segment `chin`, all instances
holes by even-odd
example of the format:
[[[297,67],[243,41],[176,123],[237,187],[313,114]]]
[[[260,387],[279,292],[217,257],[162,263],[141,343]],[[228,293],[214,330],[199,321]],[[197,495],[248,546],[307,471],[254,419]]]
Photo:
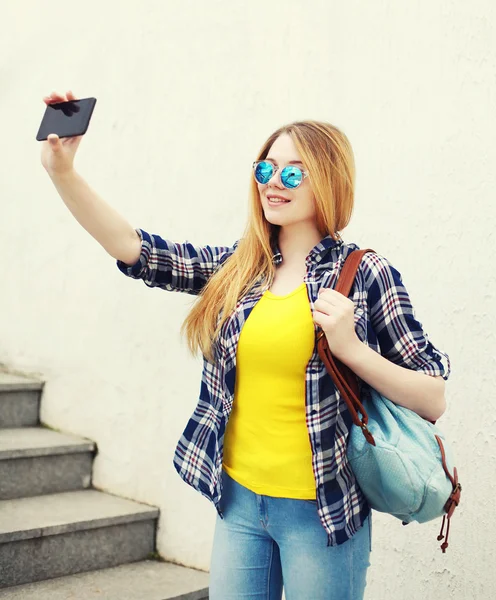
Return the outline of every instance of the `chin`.
[[[266,216],[268,215],[264,213],[265,219],[268,222],[273,225],[284,225],[283,219],[277,218],[270,218]]]

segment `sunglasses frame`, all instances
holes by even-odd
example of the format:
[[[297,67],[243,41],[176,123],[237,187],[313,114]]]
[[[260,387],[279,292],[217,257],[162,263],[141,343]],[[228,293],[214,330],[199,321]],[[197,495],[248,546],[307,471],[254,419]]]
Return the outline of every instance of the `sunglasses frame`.
[[[282,185],[287,189],[296,189],[302,185],[305,178],[309,176],[309,172],[304,170],[300,167],[296,165],[292,165],[288,164],[281,168],[273,163],[270,159],[259,159],[261,160],[254,161],[252,165],[252,171],[256,182],[261,185],[267,185],[270,180],[275,174],[279,170],[282,172],[285,168],[290,166],[296,168],[301,171],[303,176],[301,182],[297,186],[293,187],[287,187],[282,180],[282,178],[280,177]],[[262,183],[257,180],[255,174],[257,165],[264,162],[270,163],[273,166],[274,170],[270,178],[266,183]]]

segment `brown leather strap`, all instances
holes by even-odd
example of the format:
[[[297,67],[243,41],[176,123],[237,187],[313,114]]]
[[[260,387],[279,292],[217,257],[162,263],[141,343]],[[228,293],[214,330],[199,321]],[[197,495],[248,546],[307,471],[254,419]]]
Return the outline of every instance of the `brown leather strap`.
[[[354,423],[361,428],[366,440],[375,446],[375,440],[367,427],[368,421],[368,416],[359,398],[359,384],[356,376],[353,371],[331,354],[325,333],[322,329],[317,336],[317,348],[320,357],[346,403]],[[346,259],[334,289],[348,297],[354,282],[358,268],[364,254],[375,251],[369,248],[351,252]],[[358,413],[362,415],[361,419]]]
[[[453,468],[454,475],[452,476],[449,472],[447,467],[444,446],[440,437],[435,435],[437,441],[440,448],[442,459],[442,465],[445,472],[452,484],[453,490],[445,505],[445,509],[448,514],[449,519],[458,505],[460,500],[461,493],[462,487],[458,480],[458,475],[456,467]]]

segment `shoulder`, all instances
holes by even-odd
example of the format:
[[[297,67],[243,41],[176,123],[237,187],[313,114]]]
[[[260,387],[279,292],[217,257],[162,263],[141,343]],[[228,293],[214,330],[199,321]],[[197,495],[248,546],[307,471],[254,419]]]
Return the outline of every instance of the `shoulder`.
[[[363,255],[359,265],[359,271],[368,276],[376,276],[385,271],[395,268],[389,259],[374,250],[370,252],[367,252]],[[343,262],[345,261],[352,252],[365,249],[360,247],[358,244],[351,242],[348,243],[344,242],[340,245],[340,252]]]
[[[362,272],[366,280],[374,280],[385,275],[389,276],[394,273],[399,275],[399,271],[394,267],[390,260],[381,254],[374,252],[367,252],[362,258],[360,266]]]
[[[362,282],[362,287],[366,289],[379,284],[381,288],[386,289],[396,284],[402,283],[402,276],[400,272],[392,263],[388,258],[375,251],[365,253],[362,257],[357,270],[356,279]],[[341,259],[343,264],[352,252],[359,250],[366,249],[367,247],[362,248],[355,243],[343,243],[340,248]]]
[[[219,262],[219,266],[223,264],[236,250],[241,240],[239,239],[238,239],[230,246],[228,250],[224,252],[220,258]]]

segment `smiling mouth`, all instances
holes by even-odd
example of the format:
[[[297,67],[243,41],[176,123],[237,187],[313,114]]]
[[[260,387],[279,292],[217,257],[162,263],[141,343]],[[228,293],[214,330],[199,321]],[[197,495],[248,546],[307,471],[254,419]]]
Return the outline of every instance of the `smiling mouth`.
[[[269,204],[274,204],[272,205],[281,204],[285,204],[290,202],[290,200],[284,200],[280,198],[274,197],[268,197],[267,200]]]

